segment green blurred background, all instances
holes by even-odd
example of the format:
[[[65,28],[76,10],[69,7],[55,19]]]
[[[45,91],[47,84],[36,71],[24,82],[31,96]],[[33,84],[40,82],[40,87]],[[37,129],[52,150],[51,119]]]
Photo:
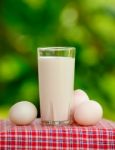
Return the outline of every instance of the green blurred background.
[[[97,100],[103,106],[104,112],[104,117],[115,121],[115,0],[56,0],[1,0],[0,3],[0,119],[3,119],[7,118],[9,107],[18,101],[23,100],[27,100],[32,102],[36,105],[39,111],[39,101],[37,66],[37,47],[56,46],[75,46],[77,50],[76,55],[75,85],[75,89],[80,88],[87,92],[91,99]]]

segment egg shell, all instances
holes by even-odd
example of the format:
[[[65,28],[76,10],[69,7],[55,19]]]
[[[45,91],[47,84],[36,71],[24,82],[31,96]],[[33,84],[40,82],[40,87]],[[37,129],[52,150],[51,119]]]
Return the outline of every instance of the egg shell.
[[[17,125],[26,125],[31,123],[37,116],[37,110],[35,106],[36,105],[34,105],[30,102],[26,101],[22,101],[20,102],[19,102],[15,104],[10,108],[9,113],[9,119],[14,123]]]
[[[80,89],[76,90],[74,92],[74,103],[75,101],[74,105],[77,106],[78,106],[82,103],[89,100],[89,98],[86,92]]]
[[[101,106],[98,102],[91,100],[92,101],[88,101],[81,104],[76,110],[74,114],[74,118],[77,123],[81,125],[94,125],[101,120],[101,119],[103,115],[103,110]]]
[[[73,116],[75,111],[79,105],[83,103],[84,102],[89,101],[89,98],[86,92],[80,89],[78,89],[74,91],[74,98],[72,103],[71,114]]]

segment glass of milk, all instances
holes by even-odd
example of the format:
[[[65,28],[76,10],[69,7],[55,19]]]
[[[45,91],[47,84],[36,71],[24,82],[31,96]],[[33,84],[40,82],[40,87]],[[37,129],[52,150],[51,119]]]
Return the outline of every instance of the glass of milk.
[[[74,75],[75,55],[75,48],[73,47],[47,47],[43,48],[38,48],[38,67],[39,83],[40,103],[41,121],[43,125],[63,125],[70,124],[71,122],[71,107],[73,99]]]

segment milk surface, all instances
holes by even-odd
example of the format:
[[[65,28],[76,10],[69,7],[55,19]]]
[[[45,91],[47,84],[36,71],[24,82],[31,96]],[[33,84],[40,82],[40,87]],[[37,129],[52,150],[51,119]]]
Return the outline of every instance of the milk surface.
[[[41,117],[42,121],[65,121],[70,119],[70,108],[72,103],[73,97],[73,93],[74,75],[74,65],[75,59],[70,57],[54,57],[46,56],[44,57],[39,57],[38,60],[39,81],[40,100],[40,105]]]

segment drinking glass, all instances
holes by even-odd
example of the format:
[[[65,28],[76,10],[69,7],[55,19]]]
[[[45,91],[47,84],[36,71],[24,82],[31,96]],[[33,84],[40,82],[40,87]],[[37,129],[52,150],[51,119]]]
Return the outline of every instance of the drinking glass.
[[[75,55],[75,48],[73,47],[46,47],[42,48],[37,48],[38,54],[38,67],[39,85],[40,101],[40,105],[41,121],[43,125],[66,125],[71,123],[71,107],[73,99],[74,75]]]

